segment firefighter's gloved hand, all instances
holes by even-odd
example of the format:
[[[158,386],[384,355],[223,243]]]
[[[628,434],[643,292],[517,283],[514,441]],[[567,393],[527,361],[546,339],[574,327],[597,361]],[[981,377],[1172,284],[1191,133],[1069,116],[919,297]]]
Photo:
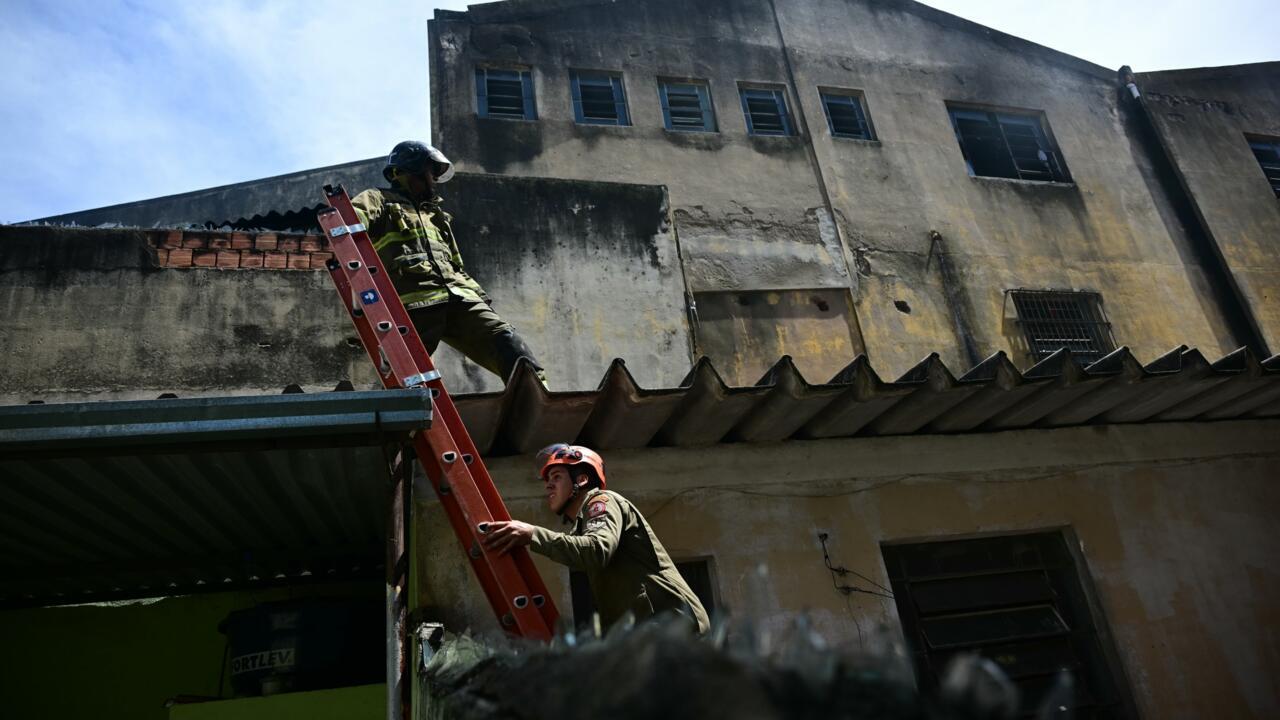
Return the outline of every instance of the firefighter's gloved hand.
[[[530,544],[536,526],[519,521],[513,520],[508,522],[496,521],[487,524],[483,545],[489,551],[501,554]]]

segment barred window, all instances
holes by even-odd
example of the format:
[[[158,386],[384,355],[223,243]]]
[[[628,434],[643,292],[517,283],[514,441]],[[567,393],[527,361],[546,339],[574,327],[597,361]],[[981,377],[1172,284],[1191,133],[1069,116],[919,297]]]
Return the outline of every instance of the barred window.
[[[1066,348],[1086,362],[1096,361],[1116,348],[1110,325],[1102,311],[1102,298],[1098,293],[1074,291],[1030,290],[1019,289],[1009,292],[1032,357],[1039,362],[1061,348]]]
[[[1051,182],[1070,182],[1069,177],[1059,151],[1049,135],[1045,121],[1039,113],[998,112],[952,107],[949,110],[955,132],[971,175]]]
[[[997,663],[1020,690],[1021,702],[1018,717],[1032,718],[1062,670],[1070,672],[1075,685],[1071,705],[1077,718],[1125,718],[1128,712],[1114,669],[1114,650],[1104,647],[1072,556],[1060,531],[1013,536],[881,546],[907,644],[922,688],[937,688],[941,673],[955,656],[975,652]]]
[[[477,109],[479,117],[530,120],[536,119],[531,72],[527,70],[510,70],[486,68],[476,68]]]
[[[709,88],[705,82],[693,81],[660,81],[660,97],[666,129],[680,131],[713,132],[717,129],[710,98]]]
[[[869,140],[873,140],[874,136],[867,116],[861,95],[853,91],[819,91],[830,131],[834,137]]]
[[[1280,138],[1270,138],[1251,136],[1248,142],[1264,174],[1276,196],[1280,198]]]
[[[780,88],[744,88],[740,88],[742,104],[749,134],[758,135],[787,136],[793,135],[794,131],[788,112],[784,90]]]
[[[621,75],[601,72],[575,71],[571,73],[571,82],[575,119],[579,123],[623,126],[631,125]]]

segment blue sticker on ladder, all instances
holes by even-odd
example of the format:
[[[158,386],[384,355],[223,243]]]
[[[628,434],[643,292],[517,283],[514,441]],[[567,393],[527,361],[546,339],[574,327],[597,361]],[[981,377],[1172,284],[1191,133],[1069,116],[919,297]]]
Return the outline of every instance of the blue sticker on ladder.
[[[361,301],[366,305],[372,304],[378,301],[378,295],[375,289],[370,289],[363,291],[360,295]]]

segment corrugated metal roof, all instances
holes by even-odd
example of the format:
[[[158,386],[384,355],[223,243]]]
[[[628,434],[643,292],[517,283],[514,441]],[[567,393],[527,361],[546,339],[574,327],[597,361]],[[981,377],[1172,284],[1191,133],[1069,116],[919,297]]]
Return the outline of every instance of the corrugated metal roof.
[[[384,444],[405,442],[410,432],[430,425],[430,402],[425,390],[407,390],[0,407],[0,606],[76,602],[113,597],[174,594],[277,583],[380,575],[384,561],[388,484]]]
[[[933,353],[893,383],[882,380],[864,356],[859,356],[827,383],[811,384],[785,355],[752,387],[729,387],[708,359],[699,360],[678,388],[650,390],[638,387],[622,360],[615,360],[595,391],[548,393],[528,366],[522,363],[502,392],[456,396],[456,404],[483,455],[494,456],[531,453],[551,442],[572,441],[603,449],[667,446],[691,447],[726,442],[773,442],[785,440],[938,433],[984,432],[1094,424],[1280,417],[1280,355],[1261,362],[1243,348],[1210,363],[1199,351],[1182,345],[1143,366],[1125,346],[1086,367],[1064,349],[1021,373],[1001,351],[958,377]]]
[[[0,605],[67,602],[120,595],[169,594],[270,582],[376,575],[383,562],[387,484],[381,443],[403,435],[420,420],[422,399],[409,391],[351,391],[244,398],[173,400],[0,408]],[[1183,345],[1144,365],[1124,347],[1085,367],[1065,349],[1022,372],[1001,351],[958,377],[933,353],[893,383],[882,380],[865,357],[857,357],[830,381],[813,385],[783,356],[753,387],[728,387],[711,362],[702,358],[677,388],[641,389],[620,359],[613,362],[594,391],[548,392],[527,364],[521,363],[503,392],[455,396],[455,402],[480,451],[488,457],[531,453],[554,441],[574,441],[604,450],[656,446],[694,447],[720,443],[942,433],[966,433],[1093,424],[1223,420],[1280,416],[1280,355],[1261,362],[1243,348],[1212,362]]]

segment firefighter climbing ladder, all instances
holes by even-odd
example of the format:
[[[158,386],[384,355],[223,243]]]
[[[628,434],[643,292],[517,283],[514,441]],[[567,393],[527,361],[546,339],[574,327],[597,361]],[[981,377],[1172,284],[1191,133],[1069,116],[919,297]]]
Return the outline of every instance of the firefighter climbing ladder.
[[[490,604],[503,627],[509,634],[544,640],[552,638],[558,613],[525,547],[504,555],[485,551],[481,541],[487,522],[510,520],[510,516],[441,379],[348,197],[343,187],[324,186],[329,207],[320,211],[317,216],[336,256],[328,262],[330,276],[386,388],[428,387],[435,410],[430,428],[414,435],[413,448],[440,500]]]

